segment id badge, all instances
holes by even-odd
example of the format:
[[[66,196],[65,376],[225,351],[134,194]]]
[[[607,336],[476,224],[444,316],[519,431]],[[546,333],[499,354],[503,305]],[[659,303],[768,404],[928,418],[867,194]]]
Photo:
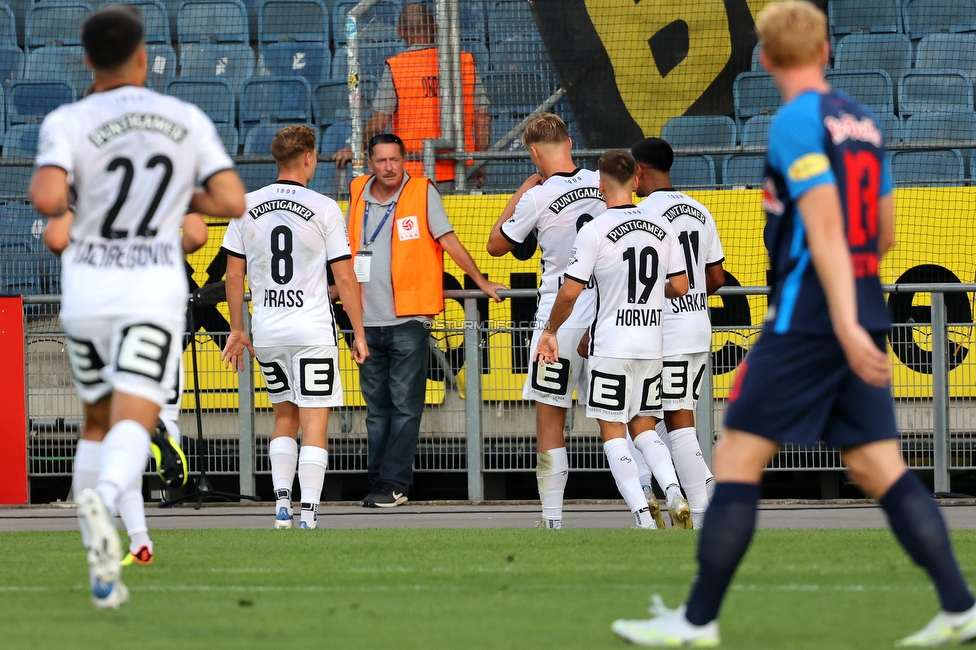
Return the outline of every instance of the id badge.
[[[354,271],[358,282],[362,283],[370,281],[370,268],[372,253],[371,251],[360,251],[356,253],[354,261]]]

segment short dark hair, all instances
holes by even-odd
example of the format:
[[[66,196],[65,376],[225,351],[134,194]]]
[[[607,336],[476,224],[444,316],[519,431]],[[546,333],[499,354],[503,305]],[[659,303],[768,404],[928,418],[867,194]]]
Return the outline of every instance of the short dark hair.
[[[81,25],[81,38],[86,53],[94,68],[109,71],[117,69],[129,60],[143,41],[143,28],[141,11],[133,5],[108,5],[87,16]]]
[[[631,152],[636,160],[640,165],[654,169],[663,172],[669,172],[674,160],[674,154],[672,148],[668,142],[660,138],[646,138],[633,146]]]
[[[631,153],[624,149],[612,149],[605,152],[598,160],[598,169],[602,179],[611,179],[621,185],[625,185],[631,181],[636,176],[636,162]]]
[[[401,138],[394,134],[390,133],[383,133],[375,136],[368,142],[367,157],[371,158],[374,147],[380,144],[396,144],[399,146],[401,154],[405,156],[406,153],[404,144]]]

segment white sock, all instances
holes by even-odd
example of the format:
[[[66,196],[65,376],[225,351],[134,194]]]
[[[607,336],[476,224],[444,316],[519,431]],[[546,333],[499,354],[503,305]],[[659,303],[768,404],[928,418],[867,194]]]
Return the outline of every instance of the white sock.
[[[94,489],[98,479],[101,442],[83,439],[79,439],[76,448],[76,453],[73,464],[72,490],[76,501],[84,489]],[[90,541],[90,533],[84,520],[79,514],[78,518],[84,547],[88,548]]]
[[[693,523],[700,526],[709,502],[709,497],[706,490],[707,470],[700,447],[695,427],[688,427],[671,431],[672,449],[672,459],[682,487],[690,506]]]
[[[706,492],[709,502],[712,500],[715,489],[715,482],[714,478],[709,470],[705,485]]]
[[[182,444],[181,443],[181,432],[178,424],[174,421],[163,418],[161,418],[167,431],[175,440],[178,445]]]
[[[633,443],[633,441],[628,433],[626,437],[627,442],[630,453],[634,460],[639,474],[639,481],[647,501],[653,498],[653,491],[651,481],[652,477],[651,473],[643,456]]]
[[[639,473],[635,462],[629,451],[626,439],[611,439],[604,443],[604,450],[608,460],[612,474],[621,495],[634,515],[638,526],[644,528],[654,525],[649,513],[647,501],[639,480]]]
[[[287,508],[287,513],[292,514],[292,504],[291,491],[293,486],[298,458],[298,445],[296,440],[286,436],[271,439],[269,446],[269,456],[271,464],[271,470],[276,499],[275,511],[277,512],[281,507]]]
[[[655,431],[667,448],[670,454],[672,451],[672,442],[671,437],[664,420],[659,420],[655,426]]]
[[[546,528],[562,528],[562,512],[565,487],[568,480],[568,456],[566,448],[562,447],[538,453],[536,471],[538,488],[542,505],[543,522]]]
[[[302,445],[298,463],[298,472],[301,491],[301,521],[311,528],[317,527],[317,511],[321,498],[321,494],[325,479],[325,474],[328,463],[328,451],[324,448]]]
[[[141,475],[136,482],[123,492],[118,501],[118,513],[125,527],[130,540],[129,550],[135,554],[142,546],[148,546],[150,553],[154,549],[148,533],[143,496],[141,491],[142,485]]]
[[[150,452],[150,442],[149,433],[139,424],[132,420],[123,420],[114,425],[106,436],[102,444],[100,458],[99,477],[96,488],[111,516],[117,514],[119,498],[126,488],[139,480],[146,467]]]
[[[669,507],[675,497],[680,495],[677,476],[672,461],[671,456],[668,452],[666,447],[654,430],[647,430],[634,437],[634,444],[640,450],[657,481],[664,489]]]

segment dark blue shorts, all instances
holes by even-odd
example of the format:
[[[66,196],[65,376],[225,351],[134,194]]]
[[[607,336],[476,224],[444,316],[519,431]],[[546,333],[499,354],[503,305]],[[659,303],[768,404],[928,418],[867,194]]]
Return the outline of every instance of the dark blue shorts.
[[[777,334],[765,329],[759,339],[740,366],[730,397],[725,419],[726,428],[747,432],[781,443],[814,446],[820,439],[831,448],[846,448],[886,439],[899,438],[890,387],[878,388],[865,383],[850,369],[839,343],[834,336],[814,336],[807,334]],[[886,349],[885,334],[876,332],[873,337],[881,350]]]

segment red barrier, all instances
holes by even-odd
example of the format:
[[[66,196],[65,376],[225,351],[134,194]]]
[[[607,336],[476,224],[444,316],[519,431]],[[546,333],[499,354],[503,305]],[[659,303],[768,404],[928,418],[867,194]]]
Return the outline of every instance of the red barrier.
[[[24,504],[28,502],[26,393],[25,381],[24,328],[23,305],[21,296],[2,296],[0,300],[0,398],[3,404],[0,411],[0,504]]]

